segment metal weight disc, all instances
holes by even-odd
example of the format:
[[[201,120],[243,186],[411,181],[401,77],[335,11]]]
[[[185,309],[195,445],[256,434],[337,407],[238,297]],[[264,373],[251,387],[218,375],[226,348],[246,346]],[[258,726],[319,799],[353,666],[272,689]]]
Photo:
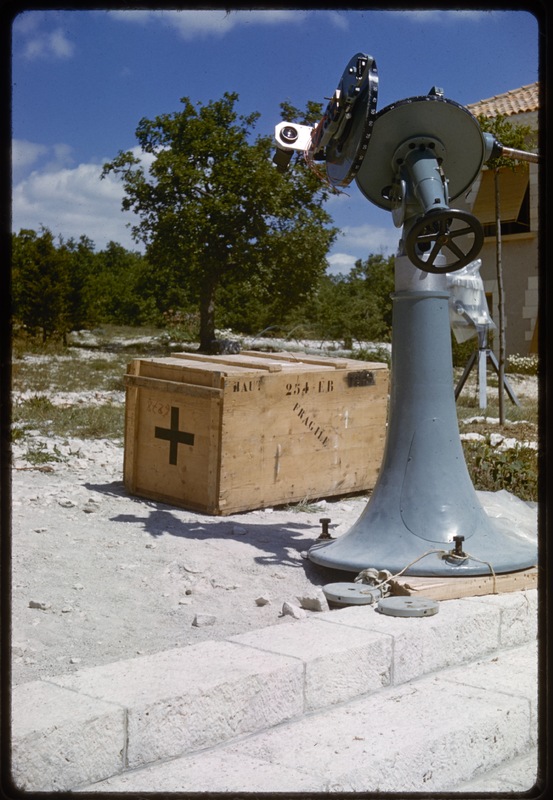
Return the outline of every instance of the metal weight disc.
[[[339,86],[340,102],[345,110],[345,124],[338,137],[332,138],[326,149],[326,170],[329,181],[335,186],[347,186],[357,174],[366,153],[376,117],[376,107],[378,91],[378,75],[375,61],[369,56],[359,53],[351,59],[344,72]]]
[[[380,598],[381,594],[380,590],[371,589],[368,585],[360,583],[350,582],[342,582],[324,585],[322,589],[328,601],[338,605],[358,605],[371,604]]]
[[[417,598],[409,596],[394,596],[381,599],[378,603],[377,610],[381,613],[392,616],[407,617],[416,617],[431,616],[437,614],[439,610],[439,605],[437,601],[430,599],[421,597]]]
[[[444,146],[446,153],[442,166],[448,182],[449,200],[455,199],[473,184],[481,169],[485,155],[485,141],[477,120],[464,106],[437,95],[429,95],[404,99],[386,107],[376,115],[367,153],[356,175],[357,183],[361,191],[369,201],[386,210],[392,210],[396,204],[390,197],[390,189],[396,180],[398,165],[394,163],[394,156],[399,146],[408,139],[415,137],[427,137],[439,140]]]

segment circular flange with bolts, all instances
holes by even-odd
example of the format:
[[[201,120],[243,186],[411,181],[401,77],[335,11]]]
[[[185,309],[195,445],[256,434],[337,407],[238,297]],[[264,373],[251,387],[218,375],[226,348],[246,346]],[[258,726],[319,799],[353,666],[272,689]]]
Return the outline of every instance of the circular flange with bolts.
[[[483,245],[484,235],[482,227],[479,221],[474,215],[467,211],[452,209],[443,209],[430,212],[416,221],[409,230],[405,243],[406,253],[412,263],[421,270],[437,274],[453,272],[463,268],[477,257]],[[449,250],[457,260],[442,266],[436,266],[436,261],[439,255],[444,250]],[[472,236],[474,240],[465,247],[456,241],[461,236]],[[460,227],[451,227],[456,222],[462,223]],[[421,258],[421,254],[425,254],[425,258]]]
[[[439,603],[432,599],[421,597],[416,598],[411,596],[393,596],[381,599],[378,603],[377,609],[380,613],[392,616],[407,617],[416,617],[431,616],[437,614],[439,610]]]
[[[333,186],[343,187],[348,185],[356,175],[366,154],[374,124],[378,92],[378,73],[375,61],[368,55],[359,53],[350,60],[345,70],[340,83],[340,102],[344,109],[343,128],[341,124],[338,138],[332,137],[326,149],[326,165],[327,177]]]

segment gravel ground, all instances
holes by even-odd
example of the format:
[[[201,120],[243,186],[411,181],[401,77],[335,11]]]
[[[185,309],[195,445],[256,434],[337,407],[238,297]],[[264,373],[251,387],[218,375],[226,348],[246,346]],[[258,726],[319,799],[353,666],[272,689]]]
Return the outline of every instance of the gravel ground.
[[[364,509],[368,495],[343,498],[311,505],[259,510],[226,517],[207,516],[128,495],[123,484],[123,443],[115,441],[44,437],[37,433],[32,442],[56,454],[57,460],[39,467],[26,461],[28,442],[16,442],[13,447],[12,501],[12,681],[17,684],[86,667],[235,634],[288,621],[290,617],[283,614],[283,604],[310,606],[306,599],[321,598],[320,586],[345,576],[316,566],[304,557],[321,532],[320,518],[331,517],[333,536],[346,532]],[[56,404],[124,403],[123,392],[51,393],[50,400]],[[537,441],[536,425],[513,426],[499,434],[507,447],[517,440]],[[477,436],[497,429],[497,421],[477,416],[462,429]],[[514,378],[510,381],[519,396],[536,397],[537,381],[531,378]],[[317,614],[305,607],[298,613]],[[14,403],[26,395],[14,395]]]

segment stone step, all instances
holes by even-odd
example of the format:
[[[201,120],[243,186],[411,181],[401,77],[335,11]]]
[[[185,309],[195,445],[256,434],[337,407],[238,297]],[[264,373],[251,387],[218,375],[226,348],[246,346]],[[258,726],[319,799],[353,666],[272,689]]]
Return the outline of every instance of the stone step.
[[[529,667],[535,658],[535,647],[525,645],[469,665],[450,669],[319,711],[231,743],[114,777],[86,788],[98,792],[284,792],[441,792],[483,786],[489,791],[502,791],[509,782],[530,790],[536,779],[535,763],[532,775],[537,710],[535,670]]]
[[[498,663],[522,644],[536,642],[536,590],[440,602],[438,615],[421,618],[390,617],[379,613],[371,606],[355,606],[327,612],[233,637],[82,670],[15,687],[12,699],[12,773],[16,787],[30,791],[72,790],[162,762],[240,740],[252,734],[269,735],[288,724],[309,724],[313,714],[328,713],[347,703],[377,703],[379,716],[384,706],[397,715],[399,706],[407,708],[410,688],[423,680],[415,694],[421,699],[435,678],[442,688],[452,669],[471,675],[478,660],[498,658]],[[494,682],[484,685],[455,681],[458,703],[463,706],[463,692],[474,691],[478,698],[501,696],[501,681],[509,683],[510,675],[499,669]],[[535,654],[526,646],[526,669],[535,682]],[[522,714],[518,693],[512,719]],[[370,710],[370,725],[383,725]],[[295,773],[299,770],[293,765],[286,768]]]

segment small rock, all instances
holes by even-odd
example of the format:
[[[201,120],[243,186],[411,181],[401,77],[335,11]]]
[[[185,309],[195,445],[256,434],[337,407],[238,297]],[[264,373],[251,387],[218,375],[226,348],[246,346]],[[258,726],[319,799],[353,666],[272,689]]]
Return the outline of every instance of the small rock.
[[[189,596],[190,595],[192,594],[192,589],[189,588],[185,590],[185,595]]]
[[[82,584],[78,583],[75,583],[72,588],[76,590],[80,590],[84,589],[84,586]]]
[[[234,525],[231,531],[233,535],[246,535],[247,533],[247,529],[243,527],[238,525]]]
[[[157,545],[154,543],[149,543],[145,545],[146,550],[147,549],[155,549]]]
[[[327,599],[322,590],[316,590],[297,597],[299,603],[301,608],[313,611],[320,612],[328,611],[329,607]]]
[[[61,613],[63,613],[63,614],[72,612],[73,608],[69,606],[65,606],[61,609]]]
[[[300,607],[288,602],[284,602],[282,609],[282,614],[283,616],[287,615],[291,616],[295,619],[301,619],[307,616],[305,611]]]
[[[97,501],[93,500],[89,500],[83,507],[83,511],[86,513],[93,513],[99,510],[99,505]]]
[[[190,599],[186,598],[180,598],[178,602],[179,605],[189,605],[191,601]]]
[[[69,659],[69,663],[72,664],[77,664],[81,663],[81,659],[80,658],[72,657]]]
[[[72,501],[68,499],[63,499],[58,501],[58,503],[61,507],[66,508],[71,508],[75,507],[76,504]]]
[[[28,607],[30,608],[43,610],[47,610],[51,608],[51,603],[48,602],[36,601],[31,600]]]
[[[269,602],[271,602],[269,598],[264,596],[259,596],[261,597],[256,598],[255,603],[256,601],[256,605],[261,607],[271,603]]]
[[[47,531],[47,528],[43,527],[34,529],[36,533],[43,533]]]
[[[197,614],[194,618],[192,625],[195,627],[204,627],[214,625],[216,621],[216,617],[212,615],[208,614]]]

